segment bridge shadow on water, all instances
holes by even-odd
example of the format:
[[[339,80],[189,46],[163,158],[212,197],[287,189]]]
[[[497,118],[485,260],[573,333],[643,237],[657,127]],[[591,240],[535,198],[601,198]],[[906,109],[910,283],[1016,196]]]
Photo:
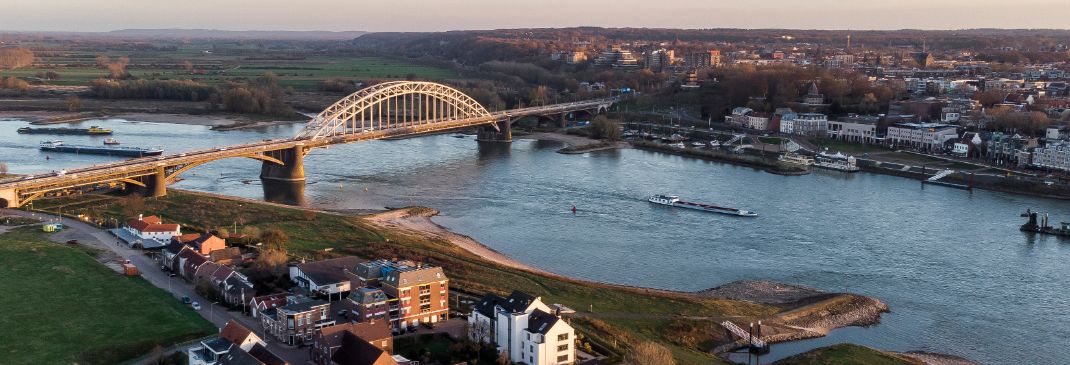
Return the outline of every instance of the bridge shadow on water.
[[[295,181],[289,181],[269,179],[261,179],[263,188],[265,201],[290,205],[303,206],[307,204],[305,193],[305,181],[301,180]]]

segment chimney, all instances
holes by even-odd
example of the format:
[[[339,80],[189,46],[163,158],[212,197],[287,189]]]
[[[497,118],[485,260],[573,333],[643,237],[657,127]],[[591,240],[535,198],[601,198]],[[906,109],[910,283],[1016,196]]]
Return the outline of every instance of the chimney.
[[[138,216],[138,220],[141,221],[143,220],[143,214],[139,214]]]

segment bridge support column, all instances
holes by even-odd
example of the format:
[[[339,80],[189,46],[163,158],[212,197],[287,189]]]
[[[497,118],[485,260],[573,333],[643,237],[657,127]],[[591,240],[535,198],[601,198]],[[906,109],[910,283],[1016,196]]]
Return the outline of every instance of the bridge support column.
[[[567,126],[568,121],[567,117],[568,113],[566,112],[567,113],[562,113],[559,118],[559,128],[566,128]]]
[[[492,127],[483,127],[478,130],[477,135],[477,141],[486,142],[511,142],[512,140],[511,128],[512,120],[511,119],[508,119],[497,122],[498,130],[496,130]]]
[[[260,178],[264,179],[288,181],[301,181],[305,180],[305,174],[303,166],[303,158],[305,154],[305,149],[303,145],[297,145],[290,149],[265,152],[267,155],[283,162],[283,166],[272,162],[266,161],[263,162]]]
[[[8,189],[4,190],[0,190],[0,208],[15,208],[19,206],[19,203],[17,191],[14,189]]]
[[[147,197],[161,197],[166,196],[166,174],[164,166],[158,166],[154,174],[153,175],[145,176],[142,180],[146,185],[143,191],[143,195]]]

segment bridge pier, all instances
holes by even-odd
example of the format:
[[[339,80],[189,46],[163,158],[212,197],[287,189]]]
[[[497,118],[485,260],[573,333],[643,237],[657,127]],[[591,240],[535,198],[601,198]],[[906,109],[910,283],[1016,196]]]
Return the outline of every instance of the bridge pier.
[[[166,196],[166,172],[164,166],[158,166],[153,174],[138,178],[138,180],[145,184],[145,187],[138,189],[144,197],[161,197]]]
[[[283,166],[269,161],[264,161],[262,165],[260,179],[288,181],[305,181],[305,174],[303,166],[303,159],[306,149],[300,144],[288,149],[264,152],[266,155],[283,162]]]
[[[0,191],[0,208],[15,208],[19,206],[18,195],[16,189],[5,189]]]
[[[480,128],[477,132],[477,141],[484,142],[511,142],[512,140],[511,128],[512,120],[510,119],[506,119],[496,123],[499,128],[496,130],[489,126]]]
[[[565,113],[561,113],[559,117],[558,123],[559,123],[558,127],[561,128],[566,128],[567,126],[568,120],[567,116],[568,114],[567,112]]]

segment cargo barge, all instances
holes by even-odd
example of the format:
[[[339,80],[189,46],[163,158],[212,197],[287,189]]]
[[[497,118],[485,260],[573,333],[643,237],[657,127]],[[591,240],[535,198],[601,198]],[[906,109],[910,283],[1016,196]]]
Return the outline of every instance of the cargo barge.
[[[68,145],[58,141],[45,141],[40,144],[39,149],[43,151],[88,154],[134,157],[154,156],[163,154],[163,150],[158,148],[125,147],[117,146],[98,146],[76,145]]]
[[[104,128],[97,126],[92,126],[89,128],[64,128],[66,127],[54,128],[49,127],[43,128],[38,128],[24,127],[17,129],[17,132],[21,134],[47,134],[70,135],[108,135],[112,134],[112,129]]]
[[[676,196],[655,195],[648,198],[649,202],[657,204],[672,206],[722,214],[747,217],[757,217],[757,213],[742,209],[722,207],[706,204],[683,201]]]

